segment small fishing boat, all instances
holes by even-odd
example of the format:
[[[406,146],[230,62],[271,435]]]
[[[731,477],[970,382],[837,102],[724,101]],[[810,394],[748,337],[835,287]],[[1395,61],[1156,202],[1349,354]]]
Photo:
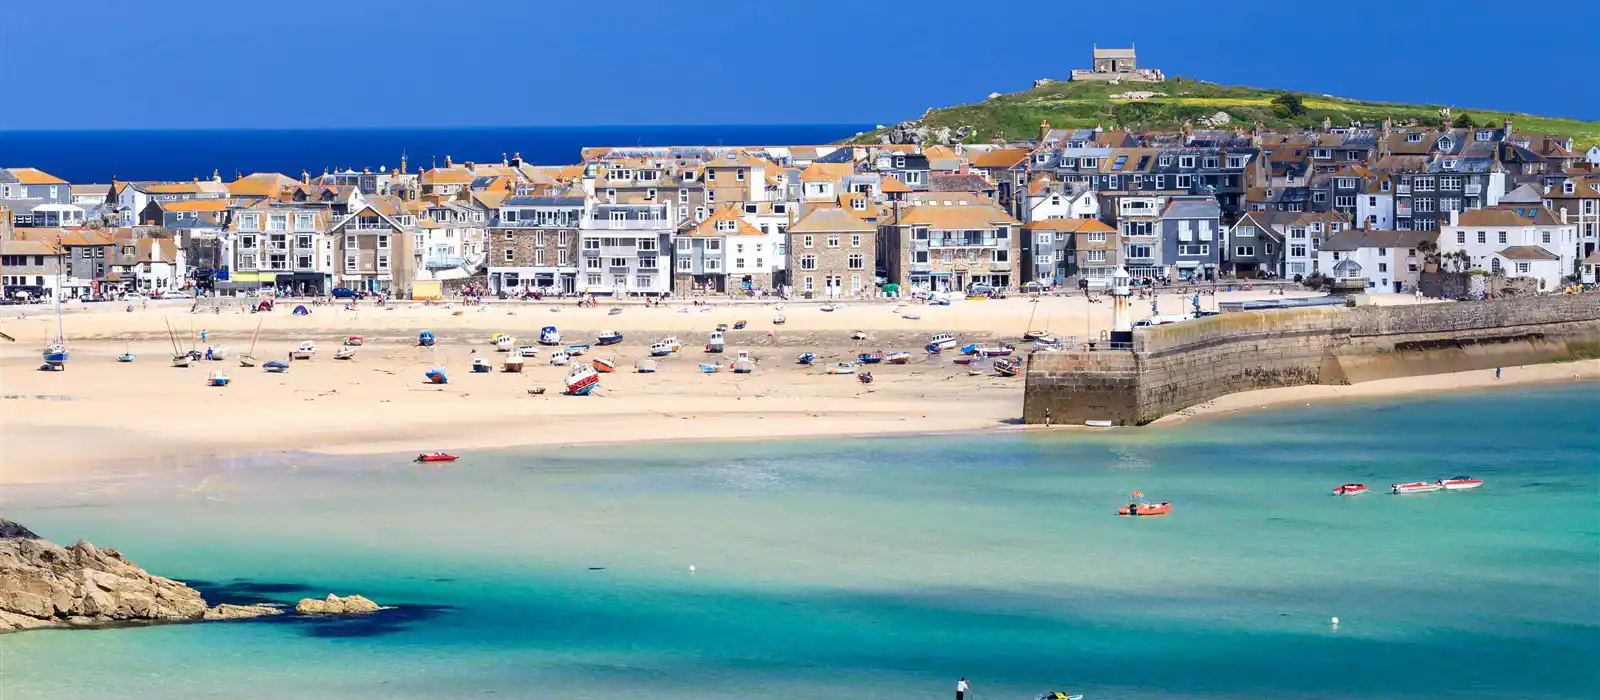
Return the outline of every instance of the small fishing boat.
[[[831,304],[825,304],[820,307],[820,310],[824,312],[831,312],[835,311],[838,307],[830,303]]]
[[[550,366],[566,366],[572,363],[570,355],[563,351],[557,351],[551,354],[549,362]]]
[[[424,331],[419,334],[418,341],[418,345],[422,347],[433,347],[436,342],[436,338],[435,334],[429,331]]]
[[[590,366],[586,364],[573,365],[566,377],[566,384],[569,395],[588,396],[599,383],[599,374]]]
[[[650,349],[650,355],[653,357],[663,357],[669,355],[673,352],[672,347],[668,344],[663,342],[659,342],[652,345]]]
[[[682,348],[680,341],[674,336],[668,335],[661,342],[666,345],[669,346],[672,352],[679,352]]]
[[[1004,377],[1015,377],[1021,363],[1010,358],[1000,358],[994,362],[993,366],[997,375]]]
[[[860,353],[857,358],[860,364],[878,364],[884,361],[884,354],[880,352],[876,353]]]
[[[308,360],[312,359],[316,351],[315,341],[309,340],[301,342],[298,347],[290,352],[291,359],[296,360]]]
[[[1443,489],[1444,487],[1438,483],[1432,482],[1407,482],[1409,483],[1395,484],[1391,485],[1391,494],[1400,495],[1428,493],[1435,492]]]
[[[962,355],[954,358],[952,361],[957,364],[969,365],[982,363],[986,358],[976,355]]]
[[[906,320],[918,320],[921,318],[920,314],[913,312],[909,312],[902,315],[902,318]]]
[[[65,363],[69,358],[69,354],[64,343],[58,342],[54,342],[47,346],[42,353],[44,364],[41,369],[52,371],[63,371]]]
[[[733,329],[737,330],[741,330],[746,328],[749,323],[745,320],[738,320],[733,324]]]
[[[775,325],[783,325],[787,321],[786,317],[782,314],[776,314],[771,321]]]
[[[358,335],[351,335],[346,338],[343,345],[350,346],[360,346],[364,345],[364,336]]]
[[[911,353],[903,351],[888,353],[885,357],[886,362],[890,364],[901,365],[908,364],[911,358]]]
[[[1356,483],[1349,483],[1337,487],[1333,490],[1333,494],[1341,496],[1356,495],[1368,493],[1369,489],[1365,485]]]
[[[356,348],[352,346],[345,346],[336,349],[334,356],[334,360],[352,360],[357,352]]]
[[[724,332],[720,331],[713,331],[705,348],[705,352],[710,353],[722,353],[725,347]]]
[[[1169,502],[1152,503],[1141,501],[1133,501],[1117,510],[1119,515],[1128,516],[1141,516],[1164,515],[1170,513],[1173,505]],[[1136,492],[1134,498],[1139,498],[1143,495]]]
[[[542,395],[546,393],[545,387],[541,386],[535,386],[531,387],[527,390],[530,395]]]
[[[1023,341],[1034,341],[1050,337],[1048,331],[1037,330],[1032,330],[1025,332],[1022,336]]]
[[[1113,427],[1113,421],[1107,420],[1086,420],[1084,422],[1087,427]]]
[[[616,344],[622,342],[625,335],[614,330],[603,330],[598,334],[596,344],[603,346]],[[613,309],[619,312],[620,309]]]
[[[473,373],[489,373],[492,369],[492,365],[486,358],[480,357],[474,357],[470,366]]]
[[[857,364],[848,362],[839,362],[827,368],[826,373],[833,375],[840,375],[855,374],[857,370]]]
[[[419,454],[415,461],[419,463],[428,463],[451,462],[458,460],[457,456],[442,452],[427,453]]]
[[[591,365],[598,373],[614,373],[616,369],[616,363],[614,359],[610,358],[596,358],[591,361]]]
[[[285,373],[289,367],[287,362],[276,360],[271,360],[263,363],[263,369],[268,372],[273,373]]]
[[[658,366],[657,361],[649,358],[642,358],[635,363],[635,372],[643,374],[647,374],[656,373]]]
[[[863,384],[871,384],[874,380],[873,375],[869,372],[858,373],[857,376],[858,381]]]
[[[190,356],[187,353],[174,356],[172,360],[172,366],[180,368],[185,368],[189,367],[192,360]]]
[[[135,356],[131,353],[126,352],[118,357],[118,361],[124,363],[130,363],[135,360]]]
[[[508,334],[500,333],[496,333],[491,336],[491,343],[497,351],[504,352],[509,352],[515,344],[515,337]]]
[[[623,313],[623,309],[619,307],[613,307],[608,310],[608,315],[618,315]]]
[[[425,372],[425,376],[430,383],[435,384],[447,384],[448,380],[444,366],[436,366]]]
[[[555,326],[546,326],[541,329],[539,340],[539,344],[544,345],[559,345],[561,342],[561,334]]]
[[[523,345],[516,348],[516,352],[520,353],[525,358],[536,357],[540,351],[537,345]]]
[[[1084,696],[1081,694],[1070,694],[1060,691],[1049,691],[1040,695],[1036,700],[1083,700]]]
[[[1447,479],[1442,479],[1436,482],[1446,490],[1466,490],[1478,488],[1482,486],[1484,482],[1480,479],[1476,479],[1469,476],[1455,476]]]
[[[219,369],[211,372],[208,378],[208,385],[215,387],[225,387],[230,383],[231,379],[226,373]]]
[[[868,337],[866,333],[862,331],[856,331],[852,333],[851,338],[853,340],[864,340]]]
[[[751,359],[747,357],[741,357],[733,362],[731,366],[732,372],[736,374],[748,374],[753,373],[755,366],[755,362]]]
[[[956,348],[957,342],[953,334],[940,332],[932,335],[927,346],[930,352],[942,352],[942,351]]]
[[[569,345],[563,350],[570,356],[581,356],[588,352],[591,347],[589,344],[575,344]]]
[[[702,373],[716,373],[720,371],[721,367],[720,363],[700,363],[699,368]]]
[[[525,354],[519,349],[513,349],[502,363],[502,371],[509,373],[519,373],[523,371]]]
[[[815,353],[807,352],[798,356],[797,363],[803,365],[809,365],[813,364],[816,358]]]
[[[720,332],[724,332],[729,329],[727,324],[717,324],[714,330]]]

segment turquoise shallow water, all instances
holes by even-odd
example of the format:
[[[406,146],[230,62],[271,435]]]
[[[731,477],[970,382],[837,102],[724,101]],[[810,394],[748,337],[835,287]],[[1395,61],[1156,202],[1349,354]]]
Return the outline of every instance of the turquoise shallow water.
[[[604,448],[471,454],[450,468],[419,467],[394,456],[337,460],[278,454],[218,464],[206,473],[96,487],[10,489],[5,513],[59,542],[81,537],[117,547],[154,572],[197,582],[213,600],[293,600],[304,595],[357,592],[400,608],[356,621],[293,619],[0,636],[0,697],[127,698],[790,697],[804,692],[855,698],[946,697],[958,676],[973,678],[977,698],[1031,698],[1045,689],[1072,689],[1095,698],[1580,698],[1600,695],[1600,387],[1577,385],[1394,402],[1362,402],[1280,411],[1160,430]],[[1466,472],[1489,480],[1478,492],[1336,498],[1328,490],[1348,480],[1377,486]],[[1110,514],[1131,489],[1178,504],[1169,518],[1123,519]]]

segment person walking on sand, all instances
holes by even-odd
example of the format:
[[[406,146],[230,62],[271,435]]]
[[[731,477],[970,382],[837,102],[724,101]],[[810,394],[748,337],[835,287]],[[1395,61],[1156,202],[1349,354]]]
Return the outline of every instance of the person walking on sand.
[[[965,700],[966,696],[970,689],[968,681],[963,676],[958,682],[956,689],[956,700]]]
[[[1501,378],[1501,367],[1496,367],[1495,372],[1495,377],[1497,380]]]
[[[1044,412],[1044,423],[1047,428],[1051,426],[1052,421],[1052,417],[1050,409],[1046,408]]]

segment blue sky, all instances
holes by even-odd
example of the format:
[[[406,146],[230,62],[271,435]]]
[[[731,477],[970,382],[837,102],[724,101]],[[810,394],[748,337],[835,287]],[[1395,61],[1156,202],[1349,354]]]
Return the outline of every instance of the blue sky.
[[[337,0],[236,3],[217,0],[0,0],[0,129],[250,128],[773,123],[887,123],[920,115],[925,108],[979,100],[990,92],[1023,90],[1039,77],[1060,77],[1085,64],[1092,42],[1111,47],[1137,41],[1141,63],[1182,77],[1370,99],[1439,103],[1600,120],[1600,1],[1552,0],[1527,7],[1483,0],[1291,3],[1274,0],[1055,4],[884,0],[603,1],[483,0],[464,2]]]

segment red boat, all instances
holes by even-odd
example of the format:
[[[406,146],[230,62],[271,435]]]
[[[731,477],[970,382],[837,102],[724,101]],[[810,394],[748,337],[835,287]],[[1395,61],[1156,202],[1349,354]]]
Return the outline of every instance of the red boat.
[[[1364,485],[1352,483],[1353,484],[1345,484],[1335,488],[1333,491],[1334,494],[1343,496],[1348,495],[1355,495],[1367,493],[1369,488]]]
[[[416,459],[417,462],[425,463],[440,462],[452,462],[458,459],[457,456],[441,452],[420,454]]]
[[[1461,490],[1474,489],[1482,486],[1484,482],[1480,479],[1476,479],[1469,476],[1456,476],[1446,479],[1442,479],[1436,482],[1446,490]]]

